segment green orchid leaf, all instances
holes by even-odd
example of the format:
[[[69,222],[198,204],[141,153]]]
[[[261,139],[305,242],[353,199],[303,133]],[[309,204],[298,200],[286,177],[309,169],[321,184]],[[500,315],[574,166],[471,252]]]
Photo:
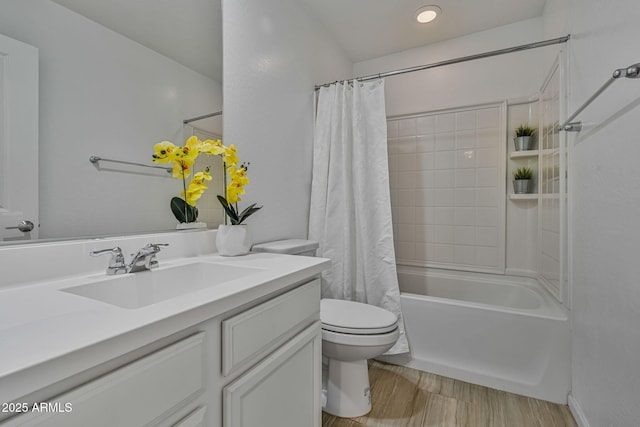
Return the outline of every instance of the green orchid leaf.
[[[263,207],[261,206],[259,207],[250,207],[244,210],[240,216],[239,221],[239,225],[241,223],[254,213],[261,209]]]
[[[223,207],[225,208],[229,207],[229,203],[227,201],[223,196],[217,195],[217,198]]]
[[[217,197],[231,221],[234,225],[238,223],[238,215],[234,207],[230,204],[228,202],[223,196],[217,195]]]
[[[239,217],[241,217],[245,216],[246,213],[254,207],[257,203],[253,203],[245,209],[239,214]]]
[[[171,210],[177,220],[181,223],[192,222],[196,222],[198,214],[197,208],[188,204],[181,198],[177,197],[172,197],[170,204]]]

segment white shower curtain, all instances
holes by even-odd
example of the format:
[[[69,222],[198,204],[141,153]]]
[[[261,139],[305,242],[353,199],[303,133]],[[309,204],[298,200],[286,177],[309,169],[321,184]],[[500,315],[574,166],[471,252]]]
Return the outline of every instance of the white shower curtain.
[[[318,241],[320,245],[317,255],[332,259],[332,267],[323,274],[322,297],[358,301],[385,308],[398,316],[401,334],[397,344],[385,354],[406,353],[408,349],[400,307],[400,295],[397,278],[392,224],[389,183],[384,80],[368,83],[359,82],[335,84],[320,88],[314,136],[313,172],[309,232],[309,238]]]

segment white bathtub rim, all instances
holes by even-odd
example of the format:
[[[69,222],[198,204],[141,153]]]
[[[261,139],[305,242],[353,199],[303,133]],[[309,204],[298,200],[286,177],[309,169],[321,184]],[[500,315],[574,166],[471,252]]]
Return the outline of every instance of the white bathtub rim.
[[[418,294],[405,292],[401,292],[401,297],[410,298],[420,300],[432,301],[443,304],[472,309],[478,309],[501,313],[539,318],[553,320],[568,321],[568,314],[561,309],[555,310],[554,309],[548,310],[544,307],[533,309],[518,309],[482,303],[456,300],[445,298],[429,296]]]
[[[529,277],[512,276],[473,272],[467,272],[451,270],[432,269],[428,268],[398,265],[397,270],[399,275],[404,274],[423,275],[448,279],[464,279],[482,283],[494,284],[498,283],[504,286],[520,286],[536,294],[541,299],[541,306],[533,309],[521,308],[515,308],[477,302],[438,297],[401,291],[401,295],[416,299],[424,299],[461,307],[471,307],[501,312],[558,320],[568,320],[569,316],[568,310],[551,295],[537,279]]]
[[[455,278],[473,279],[474,281],[486,283],[492,283],[501,282],[501,284],[516,286],[520,285],[528,288],[536,292],[540,289],[539,285],[541,285],[535,277],[511,275],[470,271],[457,270],[434,268],[421,267],[402,265],[397,265],[397,269],[398,273],[405,272],[422,275],[426,273],[427,276],[431,276],[450,279]]]

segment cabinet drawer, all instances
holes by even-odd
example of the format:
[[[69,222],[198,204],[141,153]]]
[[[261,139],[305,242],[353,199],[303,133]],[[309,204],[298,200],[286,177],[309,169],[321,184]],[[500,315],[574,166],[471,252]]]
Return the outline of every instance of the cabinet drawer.
[[[222,322],[222,370],[224,375],[228,375],[255,362],[314,321],[319,320],[320,280],[316,279],[302,286],[230,318]]]
[[[116,370],[104,376],[48,401],[49,404],[58,405],[58,409],[70,404],[67,411],[42,413],[33,412],[8,420],[6,426],[56,426],[65,427],[80,426],[84,427],[143,426],[170,412],[179,404],[204,389],[204,360],[203,345],[204,333],[199,333]]]

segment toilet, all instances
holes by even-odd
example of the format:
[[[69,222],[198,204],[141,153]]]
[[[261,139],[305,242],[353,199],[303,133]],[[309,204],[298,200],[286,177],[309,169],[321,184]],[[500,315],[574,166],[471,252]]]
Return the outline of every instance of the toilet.
[[[371,410],[371,397],[370,393],[367,360],[382,355],[394,345],[399,336],[396,315],[382,308],[357,302],[333,299],[321,299],[322,346],[322,354],[328,358],[327,401],[324,408],[325,412],[340,417],[352,418],[366,414]]]
[[[326,404],[322,405],[325,412],[340,417],[351,418],[364,415],[371,410],[371,397],[369,383],[367,360],[382,355],[394,345],[399,336],[399,332],[396,315],[389,311],[375,306],[352,301],[333,299],[322,299],[320,313],[322,328],[322,352],[328,361]],[[292,239],[254,245],[251,251],[313,256],[315,250],[318,246],[318,242],[296,239]]]

